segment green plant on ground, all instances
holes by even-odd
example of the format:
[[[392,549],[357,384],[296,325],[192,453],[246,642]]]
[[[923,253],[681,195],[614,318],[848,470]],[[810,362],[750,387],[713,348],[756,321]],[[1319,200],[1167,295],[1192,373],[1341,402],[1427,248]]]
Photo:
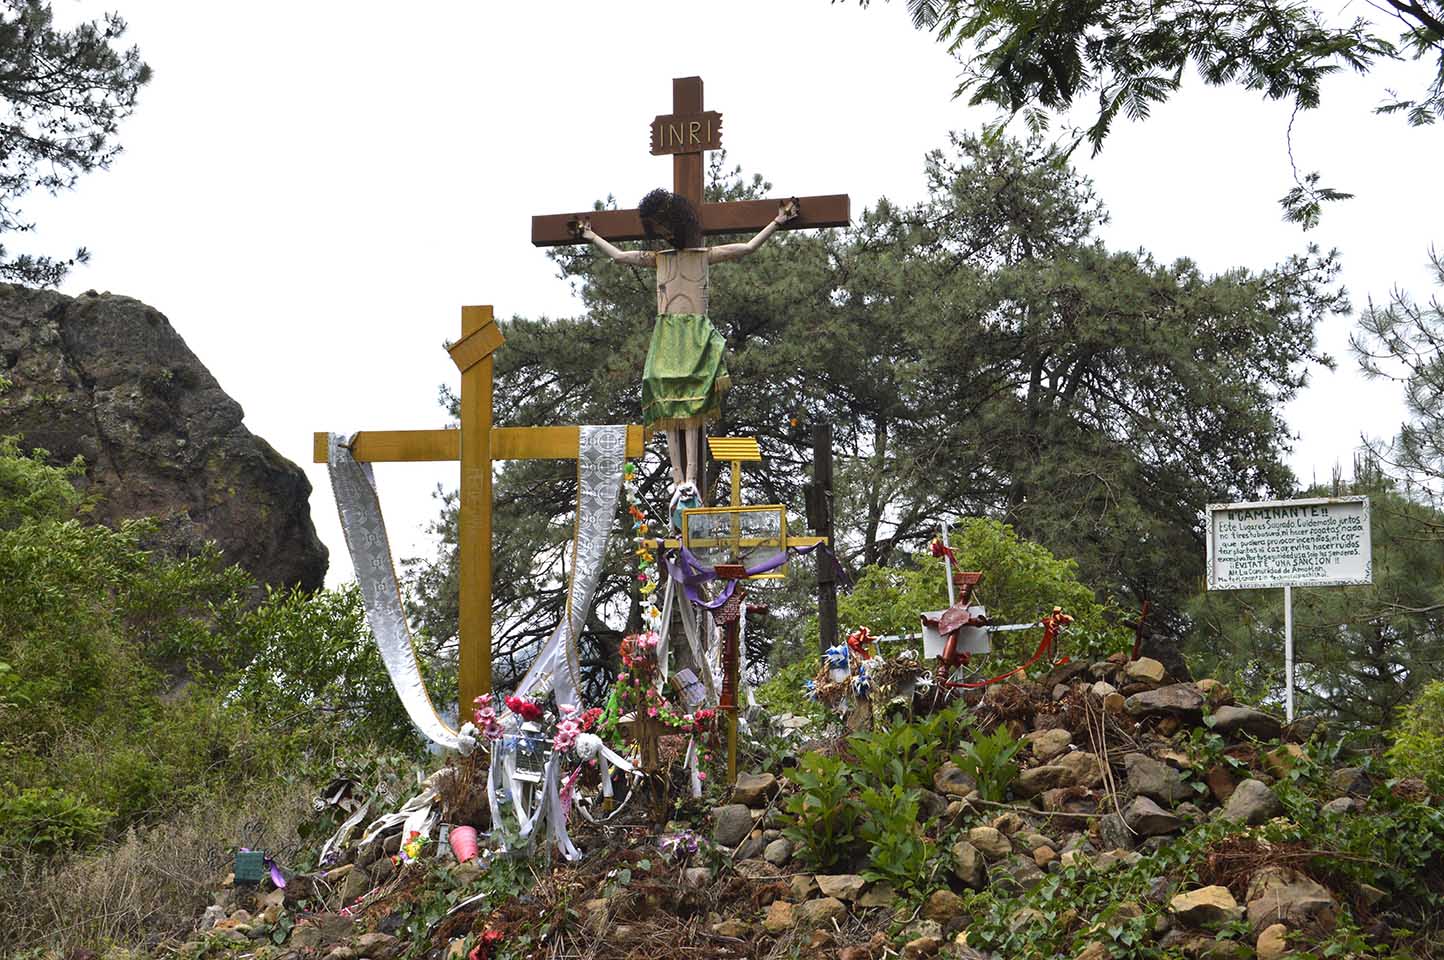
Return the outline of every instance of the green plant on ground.
[[[857,837],[856,830],[861,810],[858,801],[851,796],[853,786],[848,766],[843,760],[809,752],[803,756],[799,767],[786,770],[785,775],[799,787],[785,802],[786,824],[783,833],[797,845],[799,857],[816,867],[832,867],[845,857]]]
[[[927,864],[936,852],[935,842],[926,835],[923,824],[919,823],[919,791],[895,784],[884,788],[865,787],[859,795],[865,812],[857,826],[858,837],[869,844],[869,864],[862,874],[869,881],[888,881],[898,892],[910,897],[919,895],[926,889],[928,877]]]
[[[1386,755],[1392,769],[1398,776],[1414,776],[1423,779],[1434,792],[1444,793],[1444,679],[1429,683],[1414,702],[1400,709],[1398,724],[1391,732],[1392,743]]]
[[[1016,740],[1005,726],[1001,724],[989,734],[979,736],[972,741],[964,743],[961,753],[954,760],[957,766],[975,780],[981,798],[990,802],[1001,802],[1005,799],[1008,788],[1018,775],[1019,769],[1013,758],[1021,748],[1023,741]]]

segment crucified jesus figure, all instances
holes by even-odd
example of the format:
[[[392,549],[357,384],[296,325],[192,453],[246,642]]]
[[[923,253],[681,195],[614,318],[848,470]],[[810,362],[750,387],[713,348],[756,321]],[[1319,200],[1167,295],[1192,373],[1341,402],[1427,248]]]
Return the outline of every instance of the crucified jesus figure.
[[[666,244],[662,250],[622,251],[592,231],[588,219],[577,220],[575,231],[618,263],[656,268],[657,318],[642,375],[642,417],[646,437],[660,431],[665,434],[675,487],[669,512],[678,527],[678,507],[702,505],[699,482],[701,439],[706,423],[719,418],[721,397],[730,386],[723,339],[708,318],[708,274],[710,264],[738,259],[758,249],[778,227],[799,214],[796,199],[781,201],[776,217],[746,243],[706,247],[696,210],[686,198],[659,188],[644,197],[638,207],[648,245]]]

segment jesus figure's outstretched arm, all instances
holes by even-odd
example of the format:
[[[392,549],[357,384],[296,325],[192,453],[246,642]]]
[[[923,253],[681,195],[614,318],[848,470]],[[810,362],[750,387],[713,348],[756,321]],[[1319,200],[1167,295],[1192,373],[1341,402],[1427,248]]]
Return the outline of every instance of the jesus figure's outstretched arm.
[[[717,263],[738,259],[757,250],[780,225],[799,215],[796,200],[787,200],[780,203],[778,215],[750,240],[742,244],[726,244],[708,248],[708,262]]]
[[[582,238],[589,241],[614,261],[627,265],[638,266],[654,266],[656,261],[655,253],[648,251],[625,251],[621,250],[591,230],[589,221],[584,219],[576,223],[575,230]]]

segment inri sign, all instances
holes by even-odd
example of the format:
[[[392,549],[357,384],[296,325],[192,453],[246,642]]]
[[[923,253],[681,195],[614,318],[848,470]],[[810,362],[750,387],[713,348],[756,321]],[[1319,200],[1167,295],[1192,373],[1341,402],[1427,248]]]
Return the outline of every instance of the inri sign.
[[[1361,584],[1372,583],[1372,571],[1369,502],[1366,496],[1207,505],[1206,511],[1207,533],[1207,589],[1220,590]]]

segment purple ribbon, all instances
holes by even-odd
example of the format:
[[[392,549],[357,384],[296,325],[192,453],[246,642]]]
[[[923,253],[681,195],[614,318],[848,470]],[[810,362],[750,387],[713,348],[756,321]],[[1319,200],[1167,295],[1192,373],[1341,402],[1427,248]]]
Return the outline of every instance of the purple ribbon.
[[[714,568],[704,564],[684,545],[676,554],[666,553],[662,558],[669,577],[680,584],[689,600],[694,604],[708,610],[716,610],[723,606],[731,597],[736,588],[737,580],[728,580],[718,597],[706,601],[701,595],[698,588],[707,583],[719,578]],[[744,568],[748,577],[757,576],[775,570],[787,562],[791,554],[805,555],[824,545],[820,542],[808,547],[790,547],[785,551],[754,566]]]

